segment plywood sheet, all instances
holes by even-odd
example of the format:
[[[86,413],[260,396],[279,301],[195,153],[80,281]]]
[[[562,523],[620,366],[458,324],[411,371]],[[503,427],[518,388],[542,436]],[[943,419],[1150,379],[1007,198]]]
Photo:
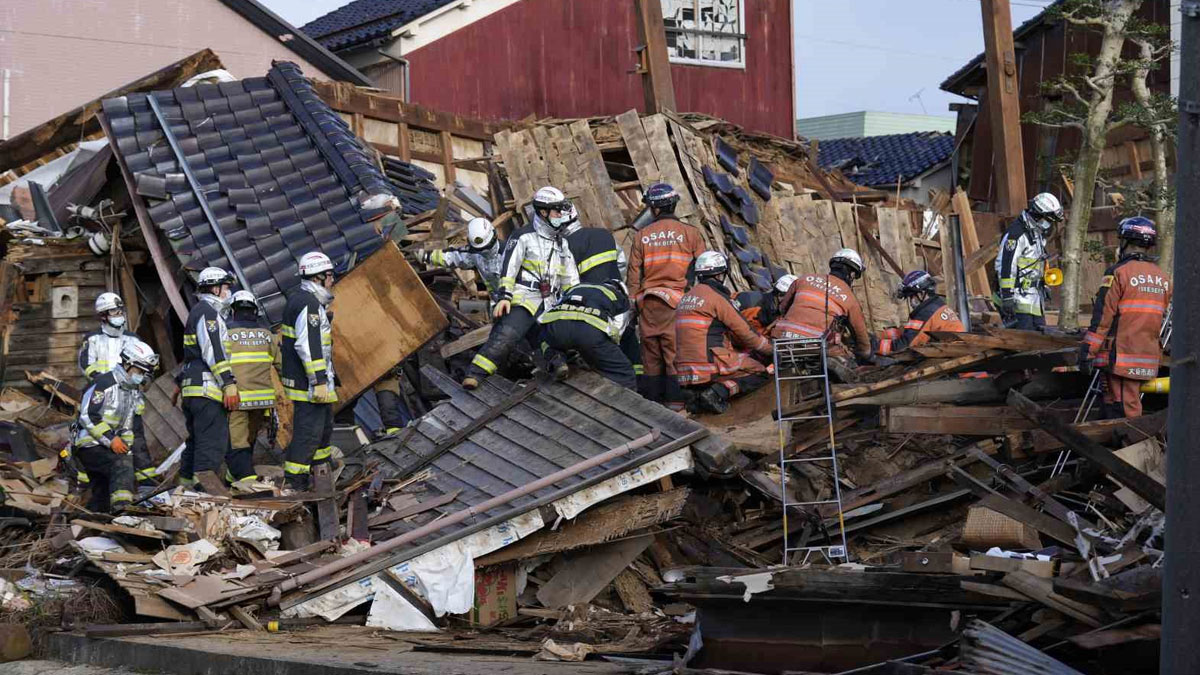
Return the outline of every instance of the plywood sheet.
[[[649,141],[642,126],[639,113],[635,110],[630,110],[617,116],[616,120],[627,149],[635,167],[640,185],[644,190],[654,183],[661,181],[661,173],[649,145]]]
[[[338,392],[340,406],[363,391],[446,326],[447,320],[429,292],[394,243],[388,241],[383,247],[360,264],[335,286],[333,334],[333,349],[335,368],[341,381]]]
[[[663,180],[677,187],[685,185],[683,175],[675,154],[675,149],[668,135],[666,118],[661,115],[652,115],[642,119],[642,125],[645,131]],[[695,212],[695,205],[689,193],[680,189],[680,199],[675,213],[679,216],[688,216]]]
[[[586,120],[578,120],[568,125],[580,157],[580,166],[591,185],[604,220],[594,223],[594,225],[603,225],[613,230],[626,226],[625,219],[621,209],[621,203],[615,192],[613,184],[609,176],[598,146],[592,134],[591,128]]]

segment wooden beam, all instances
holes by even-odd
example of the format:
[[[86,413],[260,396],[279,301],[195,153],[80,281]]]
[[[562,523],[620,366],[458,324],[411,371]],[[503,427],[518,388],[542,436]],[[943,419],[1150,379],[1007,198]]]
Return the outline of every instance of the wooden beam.
[[[442,148],[442,157],[441,162],[444,168],[445,182],[448,187],[453,185],[456,175],[456,167],[454,163],[452,135],[447,131],[443,131],[440,135],[440,140]]]
[[[1011,18],[1010,0],[981,0],[986,60],[987,92],[986,98],[989,110],[993,140],[993,173],[996,178],[996,211],[1006,216],[1016,216],[1026,207],[1026,183],[1020,124],[1020,94]]]
[[[952,199],[955,211],[958,215],[962,237],[964,261],[964,271],[966,278],[969,292],[974,295],[991,296],[991,290],[986,269],[983,269],[983,264],[994,256],[995,252],[976,255],[980,250],[979,239],[970,205],[969,199],[964,191],[959,190],[955,192]],[[998,250],[999,239],[996,241],[996,249]]]
[[[901,434],[909,433],[932,434],[947,434],[971,436],[995,436],[1021,430],[1027,430],[1037,427],[1034,423],[1007,406],[993,406],[917,405],[913,406],[890,406],[881,409],[881,418],[888,433]]]
[[[1008,397],[1008,405],[1018,410],[1035,422],[1043,429],[1059,440],[1068,448],[1098,465],[1103,471],[1120,482],[1157,508],[1165,511],[1165,487],[1117,456],[1108,448],[1088,438],[1078,431],[1055,417],[1016,390],[1011,390]]]
[[[360,113],[366,117],[396,123],[405,123],[415,128],[436,132],[447,131],[457,136],[490,142],[496,133],[505,129],[509,125],[481,120],[441,112],[415,104],[407,103],[393,97],[364,91],[346,83],[336,83],[313,79],[312,83],[316,92],[333,110],[349,114]]]
[[[636,50],[639,54],[641,66],[638,70],[641,75],[645,98],[645,110],[647,114],[654,114],[669,110],[674,112],[677,108],[670,64],[667,52],[665,28],[661,3],[657,0],[634,0],[640,44]]]

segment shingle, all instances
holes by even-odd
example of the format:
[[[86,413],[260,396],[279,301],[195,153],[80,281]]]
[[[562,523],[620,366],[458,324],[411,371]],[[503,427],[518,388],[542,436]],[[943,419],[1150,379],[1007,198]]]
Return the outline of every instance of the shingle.
[[[300,30],[312,37],[328,49],[339,50],[385,36],[392,30],[453,1],[449,0],[355,0],[302,26]]]
[[[928,132],[854,138],[832,139],[820,142],[818,162],[822,169],[840,169],[847,178],[859,185],[872,186],[894,185],[898,179],[902,182],[910,180],[950,158],[954,148],[954,136],[948,133]]]
[[[271,321],[279,322],[285,293],[298,284],[295,268],[301,254],[324,249],[342,269],[354,255],[360,258],[377,249],[382,241],[350,195],[382,190],[396,194],[378,169],[364,162],[365,151],[346,126],[317,96],[294,63],[276,63],[267,77],[152,94],[160,101],[179,105],[167,117],[223,235],[246,279],[256,292],[273,296],[264,303]],[[111,121],[117,151],[157,186],[164,183],[168,199],[147,199],[150,218],[169,237],[170,249],[185,268],[196,272],[205,265],[231,265],[190,185],[183,181],[174,154],[167,145],[144,95],[106,100],[102,104]]]

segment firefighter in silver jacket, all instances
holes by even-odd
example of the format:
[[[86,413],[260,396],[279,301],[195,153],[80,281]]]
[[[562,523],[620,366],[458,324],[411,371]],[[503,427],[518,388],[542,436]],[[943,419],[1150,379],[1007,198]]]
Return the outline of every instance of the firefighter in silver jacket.
[[[125,346],[116,365],[108,372],[97,377],[83,395],[73,441],[73,452],[90,477],[92,495],[87,507],[92,511],[105,512],[128,505],[133,501],[134,474],[131,450],[137,444],[146,442],[135,433],[141,428],[138,421],[145,407],[141,389],[157,369],[159,357],[141,341],[132,341]]]
[[[501,298],[500,283],[505,250],[504,243],[499,239],[491,222],[485,218],[474,218],[468,222],[467,234],[468,246],[464,249],[436,249],[423,251],[421,261],[430,266],[475,270],[483,280],[492,301],[497,303]]]
[[[1043,278],[1047,256],[1046,238],[1054,224],[1063,222],[1063,210],[1057,198],[1048,193],[1040,193],[1031,200],[1029,206],[1009,225],[1001,240],[999,253],[995,262],[1001,301],[1001,317],[1006,327],[1028,330],[1040,329],[1045,326],[1044,305],[1046,289]]]
[[[299,263],[300,288],[289,295],[282,328],[282,382],[286,395],[294,402],[292,439],[285,451],[285,481],[288,488],[297,491],[307,490],[313,465],[330,461],[333,414],[333,404],[337,399],[332,349],[331,314],[327,309],[333,299],[332,289],[334,280],[333,264],[329,257],[319,251],[303,254]]]
[[[564,234],[578,219],[578,212],[559,189],[548,186],[538,190],[532,201],[534,216],[532,224],[515,231],[509,241],[502,266],[501,298],[495,305],[493,316],[496,320],[487,342],[474,357],[463,386],[469,389],[477,387],[481,379],[496,372],[513,348],[537,326],[536,319],[546,303],[553,304],[564,289],[575,285],[580,280]]]

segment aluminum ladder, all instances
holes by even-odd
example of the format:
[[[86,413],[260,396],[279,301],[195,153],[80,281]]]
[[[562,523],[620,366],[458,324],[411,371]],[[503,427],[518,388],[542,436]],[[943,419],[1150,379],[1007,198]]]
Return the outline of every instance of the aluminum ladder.
[[[794,555],[804,553],[800,564],[806,564],[814,553],[820,553],[831,564],[849,561],[842,502],[840,469],[837,454],[825,338],[786,338],[774,340],[774,373],[780,454],[780,496],[783,508],[783,562],[786,566]],[[789,502],[788,481],[788,469],[790,465],[805,462],[828,462],[832,472],[833,499],[803,502]],[[815,457],[791,458],[787,457],[787,431],[795,421],[825,420],[828,431],[828,454]],[[836,533],[826,532],[826,544],[822,546],[808,546],[807,532],[799,546],[793,546],[789,530],[789,510],[796,508],[804,513],[824,531],[827,518],[819,510],[830,505],[836,505]],[[816,381],[824,406],[822,414],[806,414],[784,415],[785,406],[794,408],[804,381]],[[794,386],[784,385],[788,382],[795,382]]]

